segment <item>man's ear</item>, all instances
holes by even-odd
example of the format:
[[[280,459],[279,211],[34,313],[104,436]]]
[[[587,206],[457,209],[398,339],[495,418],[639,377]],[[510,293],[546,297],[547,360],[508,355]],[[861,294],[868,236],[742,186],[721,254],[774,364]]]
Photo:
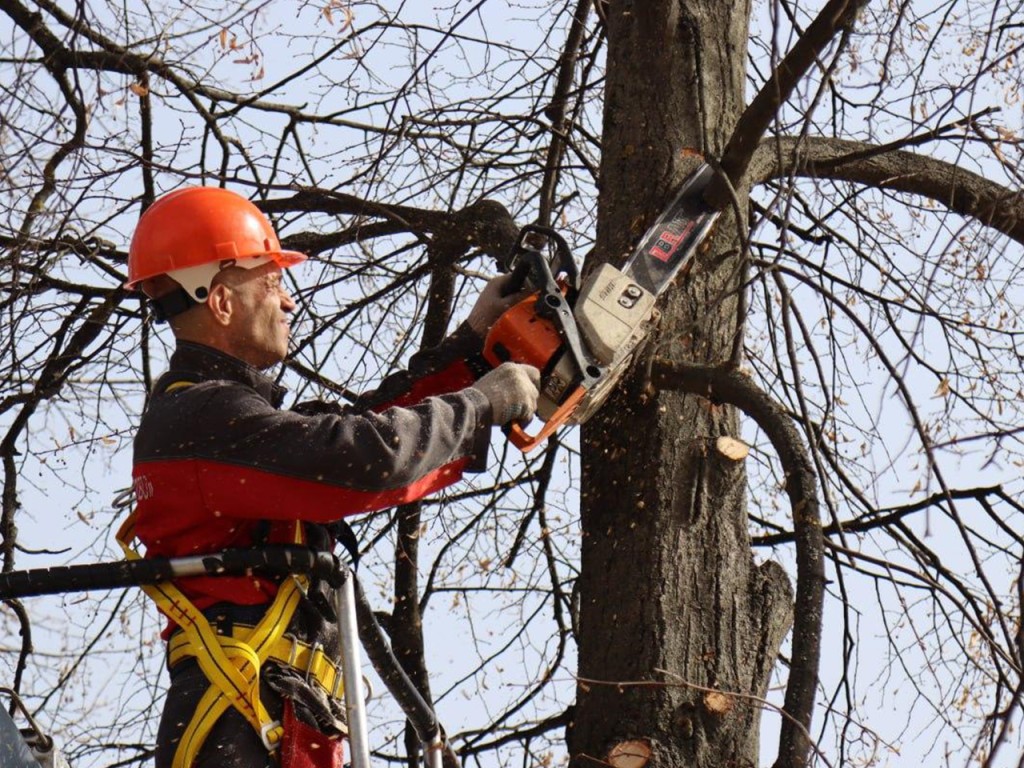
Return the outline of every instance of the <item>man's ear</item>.
[[[216,324],[226,328],[230,323],[233,315],[237,309],[235,297],[230,287],[222,282],[215,281],[210,291],[206,304]]]

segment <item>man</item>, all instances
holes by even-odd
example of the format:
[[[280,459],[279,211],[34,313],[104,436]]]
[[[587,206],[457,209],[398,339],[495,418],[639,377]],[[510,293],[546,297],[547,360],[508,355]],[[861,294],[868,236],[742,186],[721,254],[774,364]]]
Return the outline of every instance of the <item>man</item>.
[[[334,543],[329,524],[343,517],[412,501],[452,483],[485,460],[491,426],[528,418],[536,408],[539,373],[535,368],[507,363],[477,378],[482,336],[514,298],[502,298],[503,277],[490,281],[464,325],[436,349],[414,355],[408,371],[393,376],[355,407],[316,401],[280,411],[284,391],[262,372],[285,359],[289,341],[289,315],[296,307],[282,281],[282,270],[302,261],[305,255],[282,250],[268,219],[246,199],[225,189],[194,187],[173,192],[157,200],[141,217],[130,248],[128,287],[141,287],[159,316],[168,320],[178,343],[167,373],[156,383],[135,438],[133,475],[137,508],[123,530],[124,538],[138,537],[148,556],[182,556],[275,543],[300,543],[329,551]],[[170,686],[157,738],[156,768],[341,767],[342,710],[337,701],[340,649],[329,587],[254,577],[192,578],[149,591],[168,618]]]

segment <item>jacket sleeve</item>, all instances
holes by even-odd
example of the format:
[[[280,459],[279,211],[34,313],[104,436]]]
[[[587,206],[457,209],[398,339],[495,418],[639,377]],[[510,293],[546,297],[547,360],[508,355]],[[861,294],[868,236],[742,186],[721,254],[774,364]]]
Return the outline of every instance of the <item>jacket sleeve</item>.
[[[176,394],[162,397],[151,406],[175,409],[165,418],[157,417],[164,433],[151,443],[141,429],[137,439],[136,478],[171,495],[198,497],[203,508],[214,518],[300,519],[321,522],[413,501],[457,481],[475,456],[486,453],[491,425],[490,402],[475,388],[430,398],[410,407],[391,407],[379,413],[350,411],[312,415],[276,409],[250,387],[226,380],[199,383]]]
[[[464,323],[436,347],[421,351],[412,356],[407,370],[398,372],[386,378],[378,389],[362,396],[356,404],[356,408],[366,408],[377,410],[391,406],[403,406],[419,402],[427,397],[454,392],[470,386],[490,368],[482,356],[482,340]]]
[[[471,386],[477,379],[492,368],[482,355],[482,339],[464,323],[436,347],[420,351],[412,356],[407,369],[393,374],[384,379],[379,389],[361,395],[353,407],[357,411],[370,410],[383,413],[389,407],[406,407],[423,402],[426,398],[457,392]],[[345,413],[345,407],[337,404],[312,401],[298,404],[294,407],[295,412],[312,414],[330,412]],[[483,472],[486,467],[486,446],[474,453],[474,459],[463,468],[468,472]]]

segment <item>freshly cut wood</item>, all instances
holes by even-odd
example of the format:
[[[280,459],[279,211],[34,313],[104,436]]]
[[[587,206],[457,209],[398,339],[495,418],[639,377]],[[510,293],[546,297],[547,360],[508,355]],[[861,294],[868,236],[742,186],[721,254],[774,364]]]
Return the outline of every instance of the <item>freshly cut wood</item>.
[[[706,693],[704,697],[704,706],[708,712],[718,717],[722,717],[728,713],[733,707],[733,698],[721,692],[712,691]]]
[[[750,448],[746,443],[738,439],[726,436],[722,436],[716,439],[716,448],[718,452],[727,458],[734,461],[742,461],[749,455]]]
[[[607,762],[614,768],[643,768],[649,760],[652,752],[649,742],[645,740],[628,740],[616,744],[609,752]]]

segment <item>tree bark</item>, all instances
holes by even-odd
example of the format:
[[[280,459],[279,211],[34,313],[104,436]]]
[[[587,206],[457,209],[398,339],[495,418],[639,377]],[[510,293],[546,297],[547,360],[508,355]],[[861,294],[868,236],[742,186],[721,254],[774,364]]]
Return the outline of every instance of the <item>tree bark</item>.
[[[578,702],[568,738],[575,765],[624,764],[619,753],[650,749],[649,766],[752,766],[758,763],[760,709],[746,699],[710,694],[703,688],[763,697],[791,616],[792,590],[779,565],[753,563],[748,537],[743,463],[716,452],[716,438],[739,434],[736,410],[679,392],[648,393],[639,370],[583,429],[582,552],[580,595]],[[652,0],[608,5],[608,61],[597,247],[593,259],[620,262],[697,161],[688,150],[719,155],[744,105],[744,66],[750,8],[747,2]],[[735,216],[723,216],[712,244],[683,285],[674,286],[662,303],[662,327],[652,342],[663,359],[711,364],[727,360],[739,327],[734,289],[743,271]]]

